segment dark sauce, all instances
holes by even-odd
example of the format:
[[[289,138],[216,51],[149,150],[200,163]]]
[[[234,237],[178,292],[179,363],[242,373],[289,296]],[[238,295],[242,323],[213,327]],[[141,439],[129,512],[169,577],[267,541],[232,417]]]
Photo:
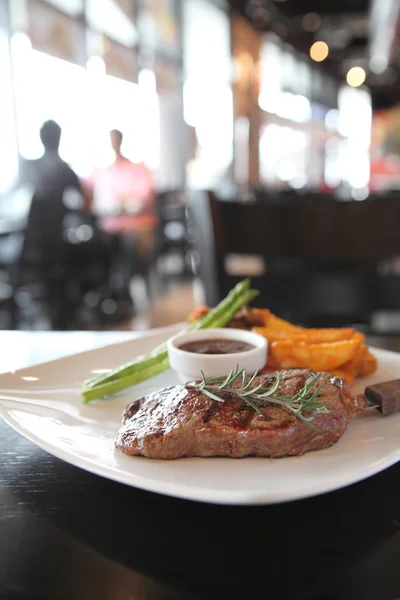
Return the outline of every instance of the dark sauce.
[[[192,353],[217,355],[238,353],[254,349],[254,345],[239,340],[227,339],[210,339],[206,340],[200,340],[186,343],[180,346],[180,349]]]

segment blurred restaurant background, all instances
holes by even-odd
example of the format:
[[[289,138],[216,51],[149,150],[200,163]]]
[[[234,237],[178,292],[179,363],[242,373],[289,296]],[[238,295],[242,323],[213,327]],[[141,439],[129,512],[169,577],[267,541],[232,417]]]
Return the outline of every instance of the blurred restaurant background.
[[[197,304],[216,304],[243,276],[251,276],[261,293],[255,303],[307,326],[355,325],[367,331],[400,332],[400,2],[389,0],[0,0],[0,329],[143,329],[183,320]]]

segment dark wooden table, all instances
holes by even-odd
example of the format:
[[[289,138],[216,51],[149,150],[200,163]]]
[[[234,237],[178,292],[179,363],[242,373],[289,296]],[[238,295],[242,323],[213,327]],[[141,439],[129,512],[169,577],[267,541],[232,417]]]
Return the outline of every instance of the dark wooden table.
[[[53,457],[22,438],[1,421],[0,426],[1,465],[0,470],[0,599],[81,600],[110,600],[219,598],[263,599],[394,600],[400,597],[400,463],[371,478],[341,490],[310,499],[273,506],[247,507],[216,506],[175,499],[134,489],[85,472]],[[3,371],[125,338],[123,333],[3,333],[0,353]],[[399,340],[374,340],[376,345],[398,348]]]

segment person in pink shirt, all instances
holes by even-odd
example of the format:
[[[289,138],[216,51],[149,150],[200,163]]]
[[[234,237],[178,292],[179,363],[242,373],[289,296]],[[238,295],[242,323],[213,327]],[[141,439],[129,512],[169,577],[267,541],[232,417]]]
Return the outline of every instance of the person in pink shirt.
[[[123,250],[122,261],[127,268],[128,279],[135,273],[147,271],[151,260],[152,251],[154,244],[154,237],[158,221],[156,210],[156,199],[150,170],[142,163],[133,163],[121,153],[121,149],[123,138],[122,132],[116,129],[110,132],[110,141],[115,154],[115,161],[107,167],[95,170],[87,183],[91,186],[94,198],[93,205],[93,210],[99,217],[98,221],[101,229],[112,234],[119,234]],[[139,258],[139,263],[135,265],[132,263],[134,254]]]
[[[119,210],[116,212],[123,212],[129,214],[141,214],[148,213],[152,214],[154,209],[154,192],[151,174],[147,167],[142,163],[133,163],[122,154],[121,149],[123,138],[122,133],[118,130],[112,130],[110,133],[111,144],[115,154],[115,161],[108,167],[104,169],[101,176],[102,182],[110,193],[110,198]]]
[[[96,171],[93,178],[94,182],[95,208],[99,214],[103,216],[103,228],[120,233],[132,233],[136,234],[153,231],[157,224],[155,204],[155,195],[151,173],[144,163],[133,163],[121,153],[123,135],[121,131],[115,129],[110,132],[110,141],[115,154],[115,161],[107,167]]]
[[[151,173],[143,163],[133,163],[121,153],[123,134],[118,130],[111,130],[110,136],[111,145],[115,153],[115,161],[107,167],[95,170],[88,183],[93,187],[95,201],[94,205],[95,211],[104,216],[125,214],[131,216],[146,215],[154,215],[154,207],[155,197]]]

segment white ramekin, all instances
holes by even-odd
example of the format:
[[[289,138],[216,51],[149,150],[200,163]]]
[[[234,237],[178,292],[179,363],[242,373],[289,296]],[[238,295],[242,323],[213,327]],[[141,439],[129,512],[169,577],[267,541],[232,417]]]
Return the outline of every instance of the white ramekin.
[[[207,329],[178,335],[170,339],[167,344],[170,365],[177,373],[181,382],[185,383],[202,377],[201,372],[208,378],[217,377],[225,375],[237,365],[251,374],[265,366],[267,358],[267,340],[259,334],[244,330],[226,328],[228,329]],[[185,343],[210,339],[229,339],[242,341],[256,346],[249,350],[237,353],[216,355],[188,352],[180,348]]]

